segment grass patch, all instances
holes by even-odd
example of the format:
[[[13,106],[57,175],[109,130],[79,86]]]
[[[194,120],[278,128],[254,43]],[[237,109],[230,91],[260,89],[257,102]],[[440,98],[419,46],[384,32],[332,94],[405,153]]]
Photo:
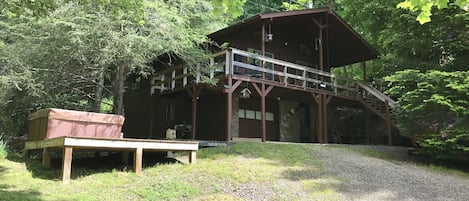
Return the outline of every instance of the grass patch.
[[[0,200],[111,200],[276,200],[304,200],[305,196],[309,199],[318,196],[322,196],[323,200],[337,200],[336,185],[321,183],[315,184],[314,189],[307,183],[320,179],[323,175],[320,165],[313,155],[314,150],[313,145],[261,143],[244,142],[222,147],[201,149],[197,153],[198,159],[196,164],[187,165],[179,163],[150,166],[146,166],[142,174],[136,175],[127,168],[112,169],[76,166],[79,160],[75,160],[72,168],[72,182],[68,185],[63,185],[60,180],[60,172],[57,166],[51,169],[45,169],[40,166],[40,159],[30,160],[14,159],[0,160]]]

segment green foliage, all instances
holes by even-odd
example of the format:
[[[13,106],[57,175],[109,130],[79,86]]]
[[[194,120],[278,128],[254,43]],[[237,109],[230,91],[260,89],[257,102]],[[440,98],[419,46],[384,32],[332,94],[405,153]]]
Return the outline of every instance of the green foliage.
[[[418,70],[405,70],[386,77],[386,80],[393,83],[393,86],[386,92],[393,97],[397,97],[400,107],[396,112],[400,128],[409,136],[436,133],[451,126],[457,125],[465,116],[469,115],[469,100],[466,99],[469,95],[469,72],[465,71],[447,72],[434,70],[426,72],[422,72]]]
[[[201,48],[207,40],[206,34],[218,28],[220,24],[212,14],[211,5],[204,0],[150,1],[104,1],[66,1],[55,4],[48,14],[40,17],[20,14],[13,16],[0,15],[0,66],[5,67],[0,70],[0,108],[2,115],[1,121],[10,119],[16,129],[13,134],[24,134],[26,125],[26,119],[30,112],[49,107],[84,110],[90,110],[91,106],[85,104],[112,98],[120,94],[113,94],[113,88],[122,87],[116,81],[117,67],[124,68],[122,78],[131,73],[137,73],[147,77],[152,71],[151,62],[162,54],[175,55],[193,64],[208,54]],[[102,94],[96,94],[97,88],[103,88]]]
[[[426,1],[418,0],[406,0],[396,5],[398,8],[409,9],[407,10],[414,11],[420,11],[416,19],[420,24],[424,24],[429,22],[431,21],[432,9],[434,7],[438,7],[436,8],[441,9],[448,8],[448,4],[454,5],[466,11],[468,11],[469,5],[469,0],[457,0],[453,1],[447,0],[424,0]]]
[[[235,19],[243,14],[243,7],[246,2],[246,0],[210,0],[213,6],[215,15],[219,16],[220,20],[225,23],[229,22],[234,19]]]
[[[469,129],[448,129],[442,131],[438,133],[433,133],[426,136],[419,140],[419,144],[422,148],[419,153],[427,154],[433,157],[441,159],[462,159],[469,156]]]

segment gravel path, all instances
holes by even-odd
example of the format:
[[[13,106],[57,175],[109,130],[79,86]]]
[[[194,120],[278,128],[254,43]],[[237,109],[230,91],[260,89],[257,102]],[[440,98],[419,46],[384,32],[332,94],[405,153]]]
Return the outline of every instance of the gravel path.
[[[364,156],[357,153],[336,148],[332,146],[322,146],[315,149],[315,153],[322,162],[323,167],[327,174],[344,181],[344,186],[336,190],[340,193],[343,194],[346,200],[386,200],[407,201],[422,200],[420,201],[443,200],[448,201],[452,200],[457,201],[462,201],[469,200],[469,179],[431,171],[413,164],[405,162],[396,162]],[[371,146],[372,149],[382,149],[385,151],[394,151],[406,153],[406,148],[400,148],[381,146]]]

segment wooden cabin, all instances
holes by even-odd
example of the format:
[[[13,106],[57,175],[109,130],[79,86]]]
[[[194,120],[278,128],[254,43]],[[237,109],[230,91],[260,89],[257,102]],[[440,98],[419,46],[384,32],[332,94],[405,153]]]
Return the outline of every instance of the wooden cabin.
[[[172,58],[155,64],[156,72],[148,80],[134,75],[128,79],[127,88],[124,101],[126,121],[124,125],[124,133],[125,137],[148,138],[165,138],[166,128],[176,128],[178,138],[202,140],[230,141],[237,138],[256,138],[262,140],[298,142],[341,143],[345,137],[352,138],[354,136],[341,136],[334,129],[338,122],[330,115],[343,111],[367,112],[367,120],[360,121],[362,125],[350,125],[350,131],[359,126],[382,125],[381,132],[362,131],[360,136],[365,136],[366,140],[359,143],[384,143],[391,144],[396,135],[393,131],[393,122],[389,110],[396,106],[396,102],[378,90],[360,81],[339,76],[329,73],[332,68],[358,63],[362,64],[365,73],[365,62],[378,57],[378,52],[334,12],[329,7],[303,10],[260,14],[208,35],[215,44],[229,44],[224,48],[213,48],[213,57],[205,63],[191,67]],[[217,80],[216,85],[211,85],[201,82],[204,77]],[[201,73],[191,75],[191,69],[200,69]]]

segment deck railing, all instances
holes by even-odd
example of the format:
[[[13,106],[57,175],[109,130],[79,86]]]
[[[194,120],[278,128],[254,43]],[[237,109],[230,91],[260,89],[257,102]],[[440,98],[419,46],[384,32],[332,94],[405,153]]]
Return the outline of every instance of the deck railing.
[[[396,102],[378,90],[370,86],[359,81],[333,74],[310,67],[272,58],[249,52],[232,48],[213,54],[213,56],[207,64],[198,66],[199,69],[195,75],[189,73],[187,66],[174,67],[165,71],[158,72],[152,79],[152,94],[156,89],[162,92],[166,90],[173,90],[179,87],[183,87],[192,82],[199,83],[203,76],[210,79],[222,75],[236,75],[249,77],[287,86],[299,88],[306,90],[310,89],[315,90],[323,90],[334,94],[340,96],[348,97],[357,99],[362,98],[374,99],[381,102],[387,103],[391,107],[396,107]],[[210,69],[206,72],[201,74],[203,68]]]

